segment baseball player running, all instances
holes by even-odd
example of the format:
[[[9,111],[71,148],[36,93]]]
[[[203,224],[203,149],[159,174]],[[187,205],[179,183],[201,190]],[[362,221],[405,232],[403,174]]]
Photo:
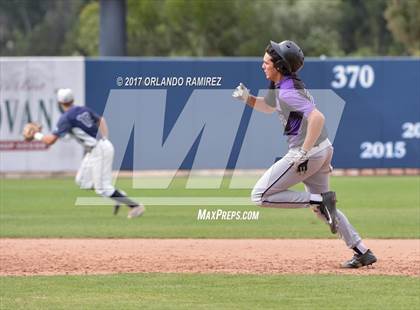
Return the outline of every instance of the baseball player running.
[[[258,205],[264,207],[287,208],[296,208],[311,207],[316,214],[329,225],[332,233],[338,233],[345,242],[354,252],[353,258],[340,265],[344,268],[356,268],[371,265],[377,261],[372,251],[368,249],[357,232],[343,213],[336,208],[336,193],[329,190],[329,175],[332,170],[330,163],[333,155],[333,148],[328,138],[324,123],[324,116],[316,107],[312,97],[297,74],[304,62],[304,54],[297,44],[291,41],[285,41],[278,43],[271,41],[265,51],[262,67],[267,79],[270,80],[270,89],[266,97],[258,97],[251,95],[248,89],[241,83],[233,93],[233,97],[241,100],[251,107],[261,112],[270,113],[277,111],[289,144],[289,151],[283,158],[270,167],[258,181],[252,191],[252,200]],[[306,192],[298,192],[289,190],[294,184],[304,182]]]
[[[69,134],[73,136],[76,140],[84,146],[86,152],[76,176],[76,183],[83,189],[94,189],[98,195],[111,198],[117,202],[114,211],[115,215],[118,211],[120,203],[127,205],[130,209],[128,214],[128,218],[133,218],[141,216],[145,210],[144,206],[135,202],[127,197],[125,193],[115,188],[112,184],[112,165],[114,154],[114,148],[111,142],[107,138],[108,134],[108,130],[105,119],[86,107],[82,106],[75,106],[73,93],[71,89],[60,89],[57,94],[57,99],[64,111],[57,124],[57,128],[50,134],[42,134],[39,128],[29,129],[25,135],[27,141],[33,139],[41,141],[47,145],[53,145],[59,138]]]

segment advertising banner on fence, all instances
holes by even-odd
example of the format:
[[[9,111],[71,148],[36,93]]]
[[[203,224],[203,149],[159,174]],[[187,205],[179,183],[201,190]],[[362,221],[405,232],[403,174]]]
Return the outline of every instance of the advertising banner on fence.
[[[62,171],[76,171],[83,154],[82,148],[72,139],[60,139],[52,148],[46,148],[41,142],[24,142],[22,136],[23,126],[28,122],[39,122],[43,127],[43,132],[48,133],[53,130],[62,112],[56,100],[56,91],[60,88],[73,88],[75,96],[75,104],[84,106],[85,90],[85,62],[83,58],[44,57],[40,58],[0,58],[0,172],[43,171],[47,172]]]

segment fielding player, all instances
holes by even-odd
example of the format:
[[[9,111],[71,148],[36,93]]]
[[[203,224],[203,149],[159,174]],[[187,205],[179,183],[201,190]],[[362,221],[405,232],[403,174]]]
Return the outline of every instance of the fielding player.
[[[304,54],[297,44],[291,41],[285,41],[278,43],[271,41],[265,51],[262,67],[267,79],[270,80],[270,90],[265,97],[256,97],[250,94],[249,90],[241,83],[234,91],[233,96],[243,101],[251,107],[261,112],[270,113],[277,111],[289,144],[289,151],[283,158],[270,167],[258,181],[252,192],[252,200],[258,205],[265,207],[288,208],[299,208],[311,206],[318,216],[329,224],[332,233],[338,232],[349,248],[353,249],[354,255],[352,259],[343,263],[342,268],[357,268],[370,265],[377,261],[372,251],[368,249],[357,232],[343,213],[336,208],[336,193],[329,190],[329,176],[332,169],[330,164],[333,154],[333,148],[328,138],[324,123],[324,116],[316,107],[312,97],[297,74],[304,62]],[[294,185],[301,182],[305,184],[306,192],[299,192],[288,190]]]
[[[60,89],[57,94],[57,99],[64,111],[59,120],[56,129],[50,134],[42,134],[39,127],[31,127],[30,123],[24,132],[25,140],[36,140],[41,141],[47,145],[53,145],[59,138],[68,134],[72,135],[78,142],[84,146],[86,152],[76,176],[76,182],[82,189],[94,189],[98,195],[111,198],[118,203],[114,210],[114,214],[118,211],[119,203],[127,205],[130,209],[128,214],[128,218],[134,218],[142,215],[145,210],[144,206],[135,202],[127,197],[125,193],[115,188],[112,184],[112,165],[114,154],[114,148],[111,142],[107,138],[108,134],[108,130],[105,119],[86,107],[82,106],[75,106],[73,93],[71,89]]]

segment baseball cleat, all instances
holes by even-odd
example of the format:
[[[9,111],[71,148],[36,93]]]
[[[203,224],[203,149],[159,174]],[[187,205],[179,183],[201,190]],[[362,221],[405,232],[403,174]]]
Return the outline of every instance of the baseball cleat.
[[[326,218],[330,227],[331,232],[336,235],[337,231],[336,202],[336,196],[335,192],[329,191],[331,192],[326,192],[321,194],[323,200],[319,208],[321,212]]]
[[[131,219],[132,218],[139,217],[144,213],[145,209],[146,208],[142,205],[138,205],[130,210],[128,214],[127,218]]]
[[[113,211],[113,215],[117,215],[119,211],[120,207],[120,206],[118,203],[116,206],[115,204]]]
[[[377,262],[377,259],[370,249],[367,252],[361,255],[356,253],[351,259],[341,264],[341,268],[360,268],[360,267],[372,265],[373,263]]]

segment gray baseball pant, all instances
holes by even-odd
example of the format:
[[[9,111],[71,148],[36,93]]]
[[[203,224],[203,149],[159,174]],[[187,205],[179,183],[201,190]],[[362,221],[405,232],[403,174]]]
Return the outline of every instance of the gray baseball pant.
[[[330,145],[321,148],[315,147],[309,153],[308,171],[302,176],[296,171],[296,167],[292,165],[288,159],[291,157],[296,150],[292,148],[284,157],[269,168],[257,182],[252,191],[251,198],[256,204],[263,207],[286,208],[301,208],[310,207],[310,194],[320,194],[329,191],[329,175],[332,170],[331,163],[333,152],[333,147]],[[361,242],[361,238],[357,232],[343,213],[337,209],[338,231],[339,234],[349,248],[353,248]],[[304,182],[306,192],[298,192],[289,190],[290,187],[301,182]],[[312,208],[319,218],[326,222],[326,218],[319,212],[318,208]]]

